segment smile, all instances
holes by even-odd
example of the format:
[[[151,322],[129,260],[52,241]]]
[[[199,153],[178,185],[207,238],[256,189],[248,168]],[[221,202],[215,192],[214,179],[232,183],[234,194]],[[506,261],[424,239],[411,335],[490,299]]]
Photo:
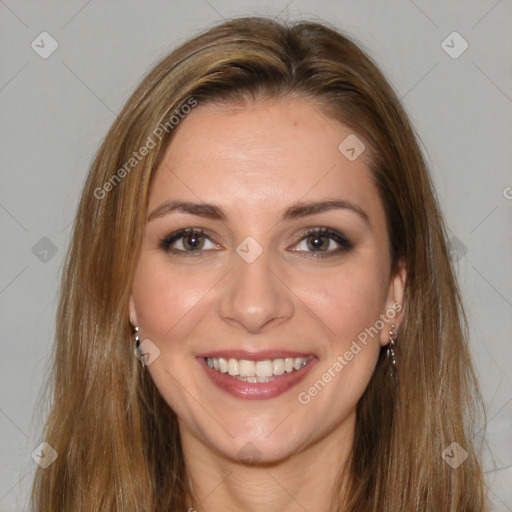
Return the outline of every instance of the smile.
[[[284,393],[302,381],[319,360],[313,355],[294,353],[286,354],[290,357],[281,357],[285,354],[273,351],[254,353],[232,351],[228,353],[204,354],[196,359],[212,383],[219,389],[228,394],[237,398],[253,400],[264,400],[274,398]]]
[[[271,360],[266,360],[256,361],[244,359],[224,358],[220,357],[206,358],[207,365],[219,373],[228,374],[240,381],[253,383],[260,382],[268,382],[275,379],[273,377],[295,372],[303,368],[313,356],[308,357],[284,358],[278,358]]]

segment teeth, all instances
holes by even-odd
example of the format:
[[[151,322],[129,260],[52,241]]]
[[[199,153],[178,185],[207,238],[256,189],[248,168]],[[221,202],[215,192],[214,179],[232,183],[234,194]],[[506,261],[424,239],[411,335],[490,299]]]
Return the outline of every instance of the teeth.
[[[260,377],[268,377],[272,376],[273,372],[273,362],[270,360],[266,360],[264,361],[260,361],[256,362],[256,375]]]
[[[311,358],[281,358],[270,360],[256,361],[219,358],[206,358],[208,366],[222,373],[227,373],[233,377],[246,382],[266,382],[273,380],[272,377],[294,372],[304,367]]]
[[[235,378],[238,380],[245,382],[254,383],[258,382],[262,383],[269,382],[275,379],[273,378],[275,377],[261,377],[257,376],[251,377],[246,377],[236,376]]]
[[[284,359],[277,359],[273,360],[273,374],[276,375],[283,375],[285,372],[285,363]]]
[[[228,365],[226,359],[222,358],[220,358],[218,359],[219,367],[219,371],[222,373],[227,373],[228,371]],[[210,359],[209,357],[208,359]],[[215,363],[214,364],[215,366]]]
[[[297,370],[301,369],[307,363],[305,363],[303,358],[295,358],[294,360],[293,367]]]
[[[240,375],[239,374],[238,365],[238,360],[231,358],[228,362],[228,371],[229,375],[234,376]]]
[[[242,377],[254,377],[256,374],[256,366],[254,361],[244,360],[240,360],[239,363],[239,375]]]

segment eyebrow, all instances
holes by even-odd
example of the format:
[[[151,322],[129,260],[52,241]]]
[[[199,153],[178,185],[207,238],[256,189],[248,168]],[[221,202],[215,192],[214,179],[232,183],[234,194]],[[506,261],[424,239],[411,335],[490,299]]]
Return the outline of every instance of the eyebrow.
[[[280,214],[280,221],[291,220],[325,212],[335,209],[343,209],[351,211],[355,213],[370,225],[369,217],[363,209],[348,200],[339,199],[341,200],[328,200],[316,202],[298,202],[294,203]],[[187,213],[210,219],[226,222],[228,218],[226,211],[222,208],[216,205],[207,203],[198,203],[186,201],[175,201],[171,200],[163,203],[152,211],[146,218],[147,222],[151,221],[174,212],[178,212]]]

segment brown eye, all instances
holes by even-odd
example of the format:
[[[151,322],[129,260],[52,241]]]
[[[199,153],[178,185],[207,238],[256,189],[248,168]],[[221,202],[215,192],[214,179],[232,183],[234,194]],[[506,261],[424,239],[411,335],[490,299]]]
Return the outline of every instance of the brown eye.
[[[220,245],[214,243],[204,234],[202,229],[186,228],[170,234],[164,237],[159,244],[160,248],[167,252],[171,252],[180,255],[200,255],[201,251],[206,251],[211,249],[205,246],[209,242],[213,247],[220,248]],[[198,254],[190,254],[196,252]]]
[[[190,249],[194,250],[199,249],[201,249],[204,244],[204,235],[191,233],[183,237],[183,245],[187,250]]]
[[[305,252],[305,257],[316,258],[322,258],[336,255],[347,252],[353,248],[353,244],[340,232],[327,228],[317,228],[306,232],[302,237],[298,245],[304,247],[301,249],[295,249],[296,252]],[[337,248],[332,246],[338,244]]]
[[[313,251],[322,251],[322,252],[327,250],[330,244],[331,239],[323,235],[311,235],[306,238],[308,247]]]

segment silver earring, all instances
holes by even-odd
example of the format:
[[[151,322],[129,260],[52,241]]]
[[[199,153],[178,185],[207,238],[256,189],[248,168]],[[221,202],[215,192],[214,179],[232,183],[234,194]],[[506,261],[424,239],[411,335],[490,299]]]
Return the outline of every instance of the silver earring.
[[[140,344],[140,338],[138,334],[139,329],[138,326],[132,324],[132,334],[134,337],[136,354],[137,353],[140,357],[141,353],[139,348]],[[141,358],[139,357],[140,362],[141,360],[141,365],[144,370],[145,366]]]
[[[395,329],[395,325],[393,323],[389,332],[389,342],[387,350],[387,355],[391,363],[392,367],[391,372],[397,386],[398,386],[398,377],[396,367],[396,362],[397,364],[395,353],[395,345],[397,338],[398,334]]]
[[[397,334],[395,330],[395,325],[393,324],[391,325],[391,329],[389,332],[389,343],[387,351],[388,357],[390,358],[391,362],[395,367],[396,365],[396,361],[394,349],[395,347],[395,341],[397,337]]]

